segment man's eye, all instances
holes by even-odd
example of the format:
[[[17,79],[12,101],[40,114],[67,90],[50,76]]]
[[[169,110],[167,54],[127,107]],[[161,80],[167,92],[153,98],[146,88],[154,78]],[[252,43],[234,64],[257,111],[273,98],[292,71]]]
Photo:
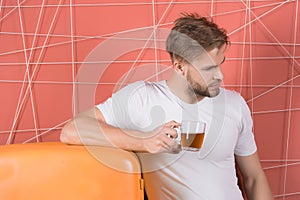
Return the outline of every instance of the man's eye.
[[[205,69],[205,70],[209,71],[210,70],[217,68],[217,66],[211,66]]]

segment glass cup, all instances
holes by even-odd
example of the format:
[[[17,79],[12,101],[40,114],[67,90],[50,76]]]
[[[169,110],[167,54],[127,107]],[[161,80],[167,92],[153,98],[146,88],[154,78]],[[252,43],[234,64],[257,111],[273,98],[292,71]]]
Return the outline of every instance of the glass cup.
[[[206,125],[204,122],[196,121],[182,121],[180,128],[180,142],[183,150],[192,151],[199,151],[202,146],[205,134],[205,131]]]

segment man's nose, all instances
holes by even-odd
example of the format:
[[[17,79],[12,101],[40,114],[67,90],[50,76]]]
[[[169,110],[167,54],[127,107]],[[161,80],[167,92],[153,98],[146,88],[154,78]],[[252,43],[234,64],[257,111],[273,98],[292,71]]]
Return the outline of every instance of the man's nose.
[[[223,77],[223,73],[221,69],[221,66],[218,66],[216,71],[214,75],[214,79],[217,80],[223,80],[224,76]]]

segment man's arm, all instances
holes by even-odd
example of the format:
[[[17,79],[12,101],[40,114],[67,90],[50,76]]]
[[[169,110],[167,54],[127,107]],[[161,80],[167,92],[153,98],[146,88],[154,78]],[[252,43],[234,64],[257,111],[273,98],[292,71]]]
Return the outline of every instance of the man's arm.
[[[171,121],[156,129],[150,132],[146,133],[133,130],[126,130],[115,127],[107,124],[100,110],[96,107],[80,114],[78,116],[71,120],[63,127],[60,138],[61,142],[70,144],[89,145],[93,145],[111,147],[120,148],[125,150],[129,150],[147,152],[152,153],[167,152],[178,153],[180,148],[176,141],[171,138],[177,137],[177,133],[174,127],[178,127],[180,124],[174,121]]]
[[[261,166],[257,153],[255,153],[249,156],[236,156],[236,160],[242,174],[244,181],[246,193],[248,200],[273,200],[273,196],[266,177],[264,172]]]

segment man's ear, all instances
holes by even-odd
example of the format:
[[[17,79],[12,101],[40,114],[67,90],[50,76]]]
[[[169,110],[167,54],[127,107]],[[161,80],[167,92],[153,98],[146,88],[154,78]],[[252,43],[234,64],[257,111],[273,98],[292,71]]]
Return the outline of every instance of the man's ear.
[[[184,69],[185,69],[184,63],[183,62],[176,59],[175,59],[173,63],[174,69],[177,73],[184,75],[185,73]]]

